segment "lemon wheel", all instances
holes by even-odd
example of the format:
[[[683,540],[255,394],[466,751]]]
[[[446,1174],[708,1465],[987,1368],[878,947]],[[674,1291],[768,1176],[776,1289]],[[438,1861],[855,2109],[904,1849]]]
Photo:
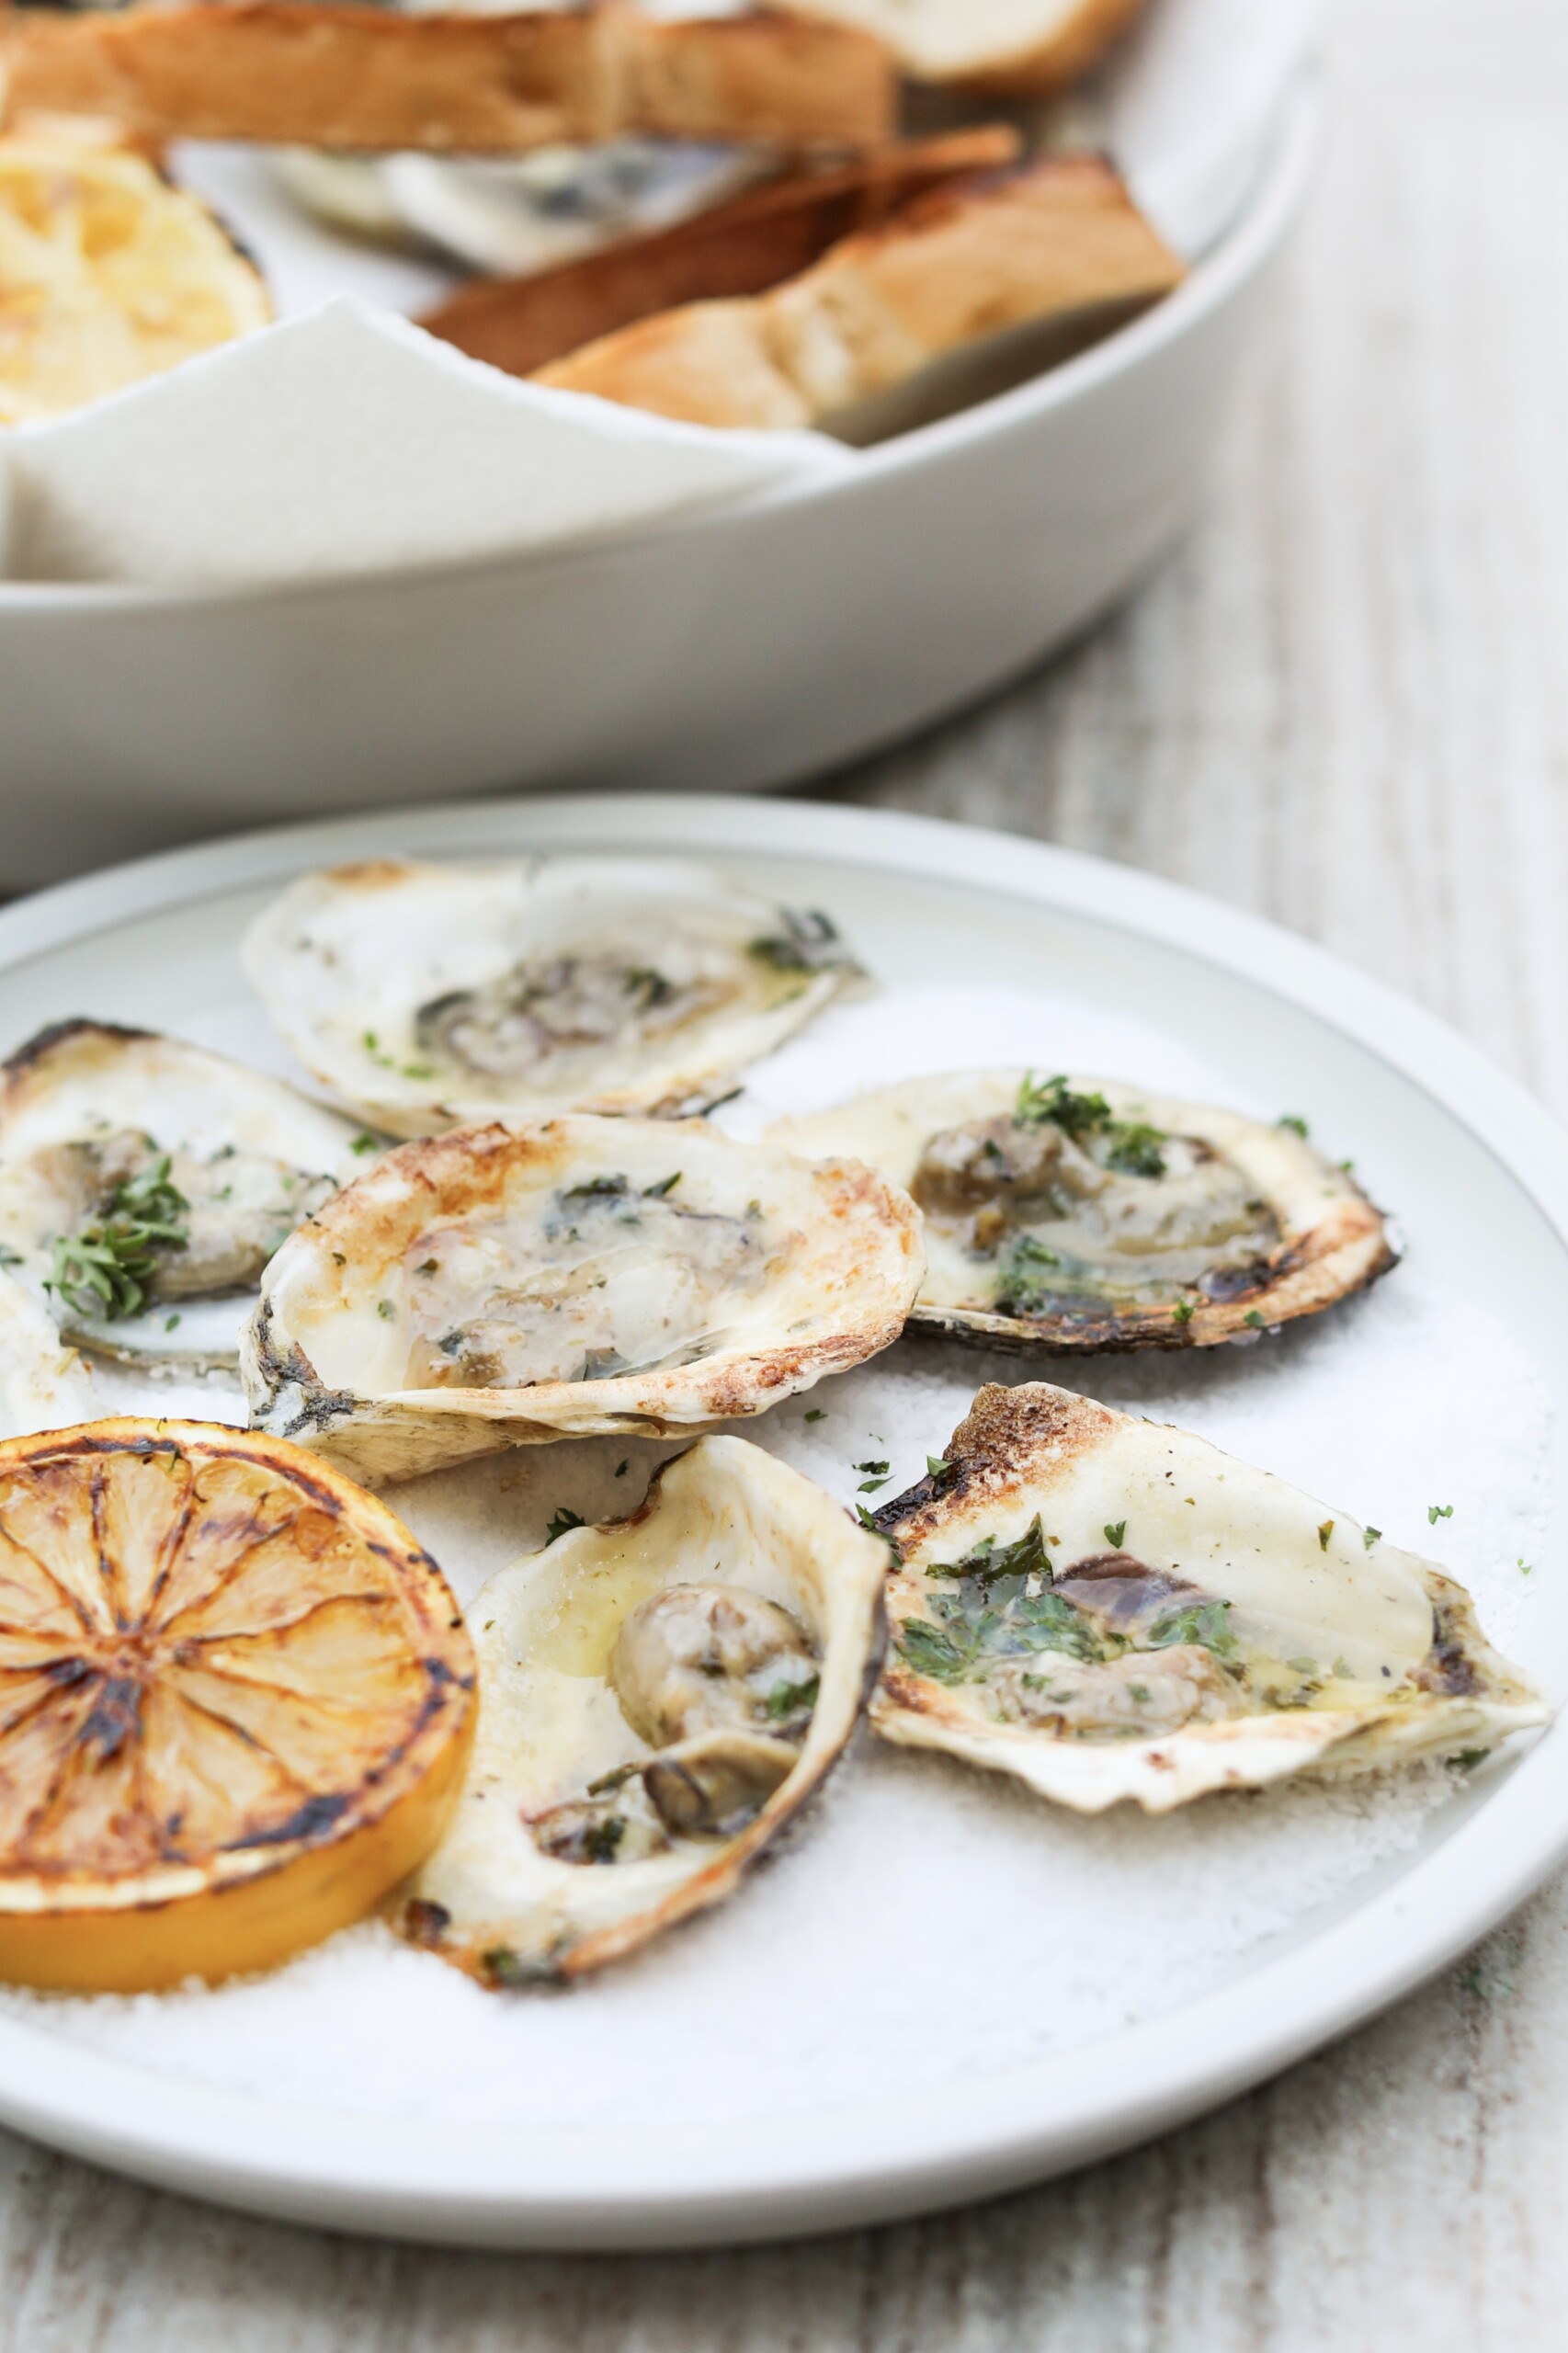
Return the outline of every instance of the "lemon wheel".
[[[172,186],[142,156],[59,141],[0,137],[0,426],[59,415],[267,323],[271,310],[260,276],[212,214],[193,196]]]
[[[0,1978],[51,1987],[133,1991],[271,1965],[364,1914],[422,1860],[439,1835],[467,1758],[474,1719],[472,1652],[456,1604],[438,1569],[386,1506],[292,1445],[218,1426],[123,1418],[0,1444]]]

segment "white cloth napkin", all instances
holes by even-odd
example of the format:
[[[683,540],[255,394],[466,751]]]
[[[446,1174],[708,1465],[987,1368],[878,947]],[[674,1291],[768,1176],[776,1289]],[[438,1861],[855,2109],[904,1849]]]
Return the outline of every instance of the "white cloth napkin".
[[[686,509],[733,500],[790,477],[852,464],[851,453],[812,434],[717,433],[516,381],[462,355],[397,316],[344,298],[53,422],[13,428],[0,444],[9,480],[5,521],[8,572],[20,579],[233,585],[543,549],[629,529]]]
[[[676,513],[756,496],[785,482],[857,466],[858,454],[815,434],[717,433],[516,381],[460,355],[396,313],[432,299],[444,274],[415,256],[354,246],[285,205],[261,153],[213,148],[182,154],[181,170],[212,195],[259,254],[283,315],[277,325],[61,419],[0,434],[0,574],[36,581],[240,585],[543,550],[617,535]],[[1165,235],[1189,258],[1201,255],[1234,216],[1265,163],[1287,96],[1312,45],[1321,0],[1157,0],[1102,79],[1086,114]]]

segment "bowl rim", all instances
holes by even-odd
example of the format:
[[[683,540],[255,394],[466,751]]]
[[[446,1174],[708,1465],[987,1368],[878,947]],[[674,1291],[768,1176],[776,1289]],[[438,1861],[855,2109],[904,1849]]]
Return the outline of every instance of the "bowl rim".
[[[1174,291],[1086,350],[1025,383],[852,456],[854,461],[766,486],[754,494],[543,550],[499,550],[474,556],[447,555],[372,569],[325,573],[277,580],[155,585],[116,581],[0,581],[0,625],[10,616],[179,613],[356,594],[520,572],[551,574],[702,535],[764,515],[868,494],[888,480],[960,460],[978,445],[1028,432],[1037,422],[1094,397],[1104,386],[1138,369],[1199,326],[1244,286],[1279,245],[1300,210],[1320,150],[1324,109],[1321,73],[1304,66],[1279,116],[1271,147],[1246,205]]]

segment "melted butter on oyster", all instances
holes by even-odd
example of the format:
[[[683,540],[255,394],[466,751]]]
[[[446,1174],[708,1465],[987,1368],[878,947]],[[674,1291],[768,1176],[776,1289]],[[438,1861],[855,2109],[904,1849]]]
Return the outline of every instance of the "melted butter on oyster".
[[[813,1792],[847,1742],[881,1655],[885,1549],[810,1482],[741,1439],[706,1438],[665,1469],[631,1519],[572,1531],[493,1578],[473,1605],[482,1691],[479,1736],[463,1796],[448,1836],[414,1882],[397,1922],[402,1933],[492,1986],[580,1974],[629,1953],[676,1921],[721,1900]]]
[[[408,1387],[516,1388],[544,1382],[594,1381],[676,1361],[693,1362],[721,1342],[738,1302],[756,1297],[790,1237],[765,1233],[763,1214],[734,1216],[690,1206],[677,1199],[681,1171],[641,1188],[618,1170],[562,1189],[525,1214],[485,1224],[451,1224],[417,1236],[403,1253],[412,1343],[404,1379]]]
[[[897,1336],[921,1276],[920,1217],[909,1199],[856,1163],[801,1163],[767,1146],[735,1143],[705,1124],[579,1117],[460,1131],[399,1147],[292,1236],[269,1267],[244,1351],[246,1389],[256,1421],[369,1477],[400,1477],[502,1447],[607,1431],[654,1436],[756,1412],[876,1352]]]
[[[1127,1797],[1157,1813],[1215,1788],[1260,1785],[1293,1772],[1345,1772],[1421,1753],[1486,1747],[1551,1713],[1538,1690],[1485,1643],[1464,1590],[1437,1568],[1184,1432],[1136,1420],[1045,1384],[984,1388],[946,1451],[945,1467],[881,1516],[901,1552],[889,1594],[894,1647],[871,1717],[892,1741],[943,1748],[971,1762],[1016,1774],[1042,1794],[1087,1812]]]
[[[430,1133],[466,1120],[575,1108],[614,1112],[676,1112],[703,1108],[726,1090],[737,1072],[773,1049],[860,974],[826,915],[786,910],[734,891],[706,870],[657,860],[576,858],[442,866],[379,861],[303,878],[256,920],[244,946],[245,968],[284,1037],[312,1072],[369,1120],[401,1136]]]
[[[779,1123],[771,1138],[795,1151],[855,1151],[909,1189],[925,1219],[929,1269],[912,1321],[987,1342],[1060,1348],[1201,1345],[1246,1336],[1333,1303],[1394,1263],[1383,1220],[1344,1169],[1333,1167],[1290,1128],[1269,1128],[1234,1114],[1148,1097],[1108,1082],[1004,1072],[915,1080],[833,1111]]]
[[[46,1030],[9,1058],[0,1086],[0,1243],[70,1336],[108,1355],[233,1365],[245,1306],[268,1259],[291,1233],[364,1165],[357,1128],[273,1081],[209,1051],[150,1033],[78,1020]]]

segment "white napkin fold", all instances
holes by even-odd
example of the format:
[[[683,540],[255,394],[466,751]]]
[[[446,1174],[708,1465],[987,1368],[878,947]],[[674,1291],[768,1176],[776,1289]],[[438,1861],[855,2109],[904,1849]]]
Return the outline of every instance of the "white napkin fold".
[[[344,297],[53,422],[14,427],[0,439],[6,495],[0,508],[8,574],[24,579],[228,585],[540,550],[622,531],[684,510],[737,500],[787,479],[853,465],[853,453],[818,435],[710,431],[515,380],[464,356],[394,314]]]

